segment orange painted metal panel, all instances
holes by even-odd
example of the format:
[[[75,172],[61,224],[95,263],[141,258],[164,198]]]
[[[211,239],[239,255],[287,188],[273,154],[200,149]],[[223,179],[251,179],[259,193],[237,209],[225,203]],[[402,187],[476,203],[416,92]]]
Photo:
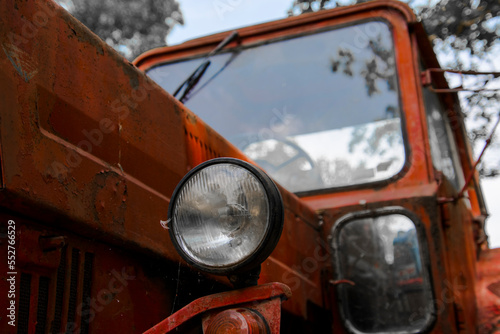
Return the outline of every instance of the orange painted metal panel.
[[[118,54],[61,8],[53,2],[23,1],[12,0],[0,9],[1,44],[5,47],[0,53],[0,88],[4,105],[1,116],[0,130],[2,177],[1,206],[19,214],[23,214],[48,227],[70,231],[100,243],[107,243],[137,252],[145,256],[159,256],[174,263],[181,261],[159,220],[165,220],[170,196],[175,186],[188,170],[207,159],[219,156],[230,156],[248,160],[243,154]],[[284,230],[293,237],[299,236],[303,245],[292,253],[278,252],[263,266],[262,280],[295,277],[307,288],[296,291],[297,298],[286,304],[291,313],[301,315],[307,314],[306,300],[322,306],[320,277],[317,271],[304,276],[291,266],[307,258],[318,234],[314,227],[318,224],[316,214],[295,196],[280,188],[288,215]],[[25,32],[40,15],[50,17],[34,27],[29,35]],[[211,280],[228,284],[225,278],[209,276]],[[293,240],[282,239],[282,243],[294,246]]]

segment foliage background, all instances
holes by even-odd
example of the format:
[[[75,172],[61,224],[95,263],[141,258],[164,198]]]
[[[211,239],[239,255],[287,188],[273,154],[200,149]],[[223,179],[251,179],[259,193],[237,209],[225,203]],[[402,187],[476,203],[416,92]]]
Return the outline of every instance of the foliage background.
[[[183,17],[179,8],[179,3],[175,0],[58,0],[57,2],[64,7],[74,16],[83,23],[107,43],[131,61],[140,54],[153,48],[166,45],[165,38],[175,25],[184,25]]]

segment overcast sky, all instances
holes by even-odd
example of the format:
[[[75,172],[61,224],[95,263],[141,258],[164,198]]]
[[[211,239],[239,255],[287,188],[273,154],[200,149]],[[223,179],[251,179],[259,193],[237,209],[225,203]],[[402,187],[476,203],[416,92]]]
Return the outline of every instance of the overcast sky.
[[[249,25],[270,21],[287,17],[287,11],[291,8],[292,0],[275,0],[271,1],[257,0],[215,0],[207,1],[185,0],[178,0],[184,17],[185,26],[176,26],[167,38],[168,45],[178,44],[190,39]],[[482,180],[483,190],[486,200],[487,206],[491,216],[487,221],[487,231],[489,235],[490,244],[492,248],[500,247],[500,206],[498,202],[500,195],[500,178]],[[500,160],[500,151],[497,139],[496,147],[486,152],[484,159],[491,159]]]
[[[185,26],[176,26],[167,38],[168,45],[177,44],[190,39],[236,28],[274,20],[287,17],[287,11],[291,6],[293,0],[275,0],[271,1],[257,0],[212,0],[208,1],[186,0],[178,0],[185,22]]]

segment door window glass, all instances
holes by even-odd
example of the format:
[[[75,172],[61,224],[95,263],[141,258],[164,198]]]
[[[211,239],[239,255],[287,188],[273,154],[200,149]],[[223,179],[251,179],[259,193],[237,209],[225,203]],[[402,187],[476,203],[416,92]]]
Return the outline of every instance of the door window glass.
[[[416,332],[424,329],[430,323],[433,308],[428,273],[422,259],[422,249],[415,224],[407,216],[400,214],[391,214],[374,217],[369,217],[351,220],[340,225],[334,230],[333,243],[336,255],[337,279],[346,280],[351,284],[344,283],[336,286],[340,304],[341,312],[348,327],[355,332],[374,333]]]
[[[444,113],[442,105],[437,94],[424,87],[423,92],[426,113],[427,117],[429,138],[432,159],[434,168],[439,171],[441,171],[444,175],[452,184],[456,190],[460,190],[460,178],[457,172],[456,155],[453,151],[453,139],[448,119]]]

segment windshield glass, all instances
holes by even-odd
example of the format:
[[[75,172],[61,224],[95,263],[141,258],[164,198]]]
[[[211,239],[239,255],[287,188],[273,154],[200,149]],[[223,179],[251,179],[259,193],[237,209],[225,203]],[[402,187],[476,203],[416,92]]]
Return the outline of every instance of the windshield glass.
[[[405,157],[400,116],[399,97],[391,29],[385,22],[374,21],[234,50],[214,56],[206,73],[191,93],[186,105],[206,122],[261,166],[278,182],[291,191],[299,192],[338,187],[385,180],[397,174],[403,168]],[[149,70],[148,74],[171,94],[203,60],[198,58],[158,66]]]

